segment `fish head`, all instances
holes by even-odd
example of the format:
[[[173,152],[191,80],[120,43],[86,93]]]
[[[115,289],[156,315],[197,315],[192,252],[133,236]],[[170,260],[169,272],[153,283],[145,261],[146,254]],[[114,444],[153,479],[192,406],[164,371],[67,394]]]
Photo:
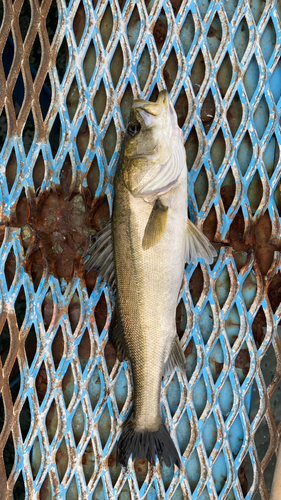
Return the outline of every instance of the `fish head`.
[[[163,90],[159,94],[157,102],[151,102],[146,100],[140,99],[133,101],[132,108],[128,124],[124,152],[124,180],[126,186],[134,196],[152,199],[169,190],[177,181],[183,168],[185,168],[185,153],[182,132],[178,125],[177,116],[167,91]]]

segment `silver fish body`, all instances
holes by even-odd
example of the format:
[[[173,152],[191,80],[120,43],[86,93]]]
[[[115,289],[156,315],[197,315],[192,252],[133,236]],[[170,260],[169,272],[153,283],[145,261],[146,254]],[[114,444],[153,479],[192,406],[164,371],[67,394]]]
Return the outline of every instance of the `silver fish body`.
[[[155,463],[156,455],[168,465],[174,463],[180,466],[180,459],[175,446],[163,423],[160,407],[161,380],[164,374],[172,371],[177,367],[185,373],[185,361],[176,330],[176,310],[183,278],[185,262],[190,261],[195,263],[201,255],[207,263],[212,263],[215,252],[208,240],[187,218],[187,172],[182,132],[178,126],[175,112],[166,91],[161,91],[156,103],[142,100],[134,101],[127,131],[123,153],[116,172],[114,184],[115,189],[112,222],[98,234],[97,240],[89,251],[90,258],[86,265],[87,270],[96,267],[102,277],[112,285],[112,268],[115,272],[116,296],[115,320],[110,329],[110,338],[123,358],[128,357],[131,362],[134,385],[134,404],[132,413],[124,424],[118,445],[117,458],[121,464],[126,465],[131,454],[133,460],[144,457]],[[112,251],[113,261],[108,268],[103,262],[108,262]],[[99,265],[94,266],[97,258]]]

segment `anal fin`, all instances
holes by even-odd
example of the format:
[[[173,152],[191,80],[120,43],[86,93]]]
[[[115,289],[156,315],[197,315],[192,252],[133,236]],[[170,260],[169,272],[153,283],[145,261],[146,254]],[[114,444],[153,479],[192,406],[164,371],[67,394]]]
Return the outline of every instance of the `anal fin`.
[[[146,250],[156,245],[160,240],[164,234],[166,229],[168,212],[168,207],[163,204],[159,198],[155,202],[147,223],[145,230],[143,239],[142,244],[143,249]]]
[[[128,358],[128,350],[126,344],[123,330],[119,316],[117,306],[115,306],[112,317],[111,323],[109,329],[108,336],[110,341],[116,350],[119,361],[123,361]]]
[[[196,265],[198,262],[198,258],[202,257],[204,261],[208,264],[212,264],[214,259],[218,255],[215,249],[206,236],[188,219],[187,221],[186,244],[186,262],[190,262]]]
[[[164,368],[164,372],[163,375],[166,376],[170,375],[177,367],[184,375],[186,372],[186,362],[184,354],[178,336],[176,336],[168,359],[165,364]]]

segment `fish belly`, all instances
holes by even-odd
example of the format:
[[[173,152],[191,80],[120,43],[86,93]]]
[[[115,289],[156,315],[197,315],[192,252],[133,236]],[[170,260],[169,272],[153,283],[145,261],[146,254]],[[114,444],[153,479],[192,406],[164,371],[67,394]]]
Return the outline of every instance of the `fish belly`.
[[[169,356],[176,333],[176,310],[180,288],[183,279],[187,212],[187,191],[186,174],[183,174],[177,186],[161,197],[161,201],[168,207],[167,224],[165,234],[156,245],[146,250],[141,247],[145,228],[153,205],[140,198],[134,198],[121,182],[115,189],[113,228],[114,253],[118,294],[117,303],[132,366],[134,385],[134,425],[137,430],[158,430],[162,421],[160,411],[160,390],[164,366]]]

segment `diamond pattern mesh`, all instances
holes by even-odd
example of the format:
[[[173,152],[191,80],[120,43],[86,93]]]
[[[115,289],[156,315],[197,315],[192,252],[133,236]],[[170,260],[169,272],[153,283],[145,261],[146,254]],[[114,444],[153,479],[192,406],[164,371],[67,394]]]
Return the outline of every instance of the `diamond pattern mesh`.
[[[279,2],[239,0],[156,1],[5,0],[1,8],[0,48],[2,56],[0,67],[0,164],[1,168],[0,207],[1,218],[0,293],[1,366],[0,373],[0,486],[3,498],[74,499],[196,499],[201,500],[268,499],[280,433],[281,350],[280,345],[281,284],[280,237],[281,194],[280,187],[280,143],[281,11]],[[111,314],[110,296],[93,272],[84,276],[81,258],[93,235],[111,216],[113,193],[112,180],[133,96],[155,99],[160,89],[168,88],[184,132],[190,180],[189,215],[214,243],[220,254],[214,266],[187,265],[183,292],[177,311],[177,325],[187,360],[187,381],[178,372],[163,381],[161,405],[166,424],[183,457],[180,471],[158,464],[153,468],[142,459],[124,469],[116,465],[116,442],[132,401],[132,378],[129,365],[119,363],[107,337]]]

